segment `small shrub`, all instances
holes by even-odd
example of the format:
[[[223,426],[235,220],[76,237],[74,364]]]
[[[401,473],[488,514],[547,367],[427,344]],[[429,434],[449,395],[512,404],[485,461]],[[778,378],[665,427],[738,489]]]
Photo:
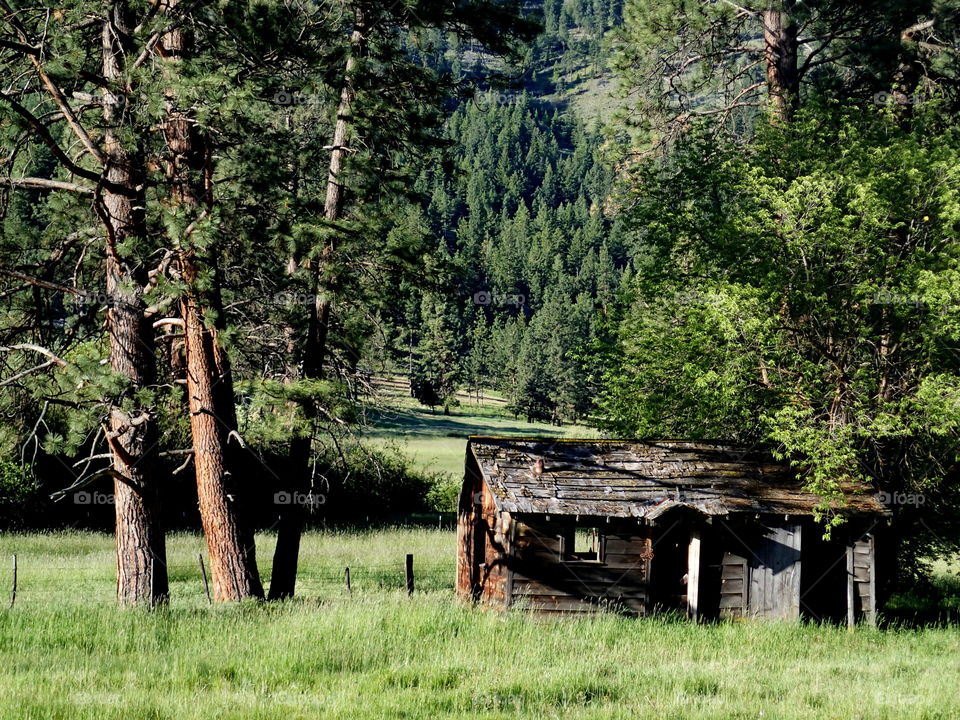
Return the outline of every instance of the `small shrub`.
[[[429,512],[456,512],[460,487],[460,481],[452,476],[444,473],[438,473],[428,477],[431,485],[426,498]]]
[[[30,504],[37,499],[39,492],[39,484],[29,469],[17,463],[7,460],[0,460],[0,527],[10,529],[25,526],[25,513]]]
[[[435,478],[414,469],[408,459],[397,448],[374,449],[356,445],[341,453],[329,452],[318,462],[326,469],[323,473],[326,482],[315,490],[325,495],[324,514],[329,521],[340,523],[379,521],[431,510],[431,494],[436,482]]]

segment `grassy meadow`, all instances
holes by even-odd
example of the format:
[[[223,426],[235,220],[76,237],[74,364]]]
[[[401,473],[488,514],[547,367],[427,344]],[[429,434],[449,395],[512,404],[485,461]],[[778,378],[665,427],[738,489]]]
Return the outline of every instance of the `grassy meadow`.
[[[398,447],[422,470],[462,477],[466,439],[469,435],[494,435],[589,438],[599,435],[595,429],[584,425],[572,424],[557,426],[540,422],[527,423],[524,418],[515,418],[507,412],[505,400],[494,391],[485,390],[479,398],[461,390],[455,395],[456,404],[446,416],[441,408],[431,409],[421,405],[409,395],[408,382],[404,377],[377,377],[368,417],[370,428],[364,435],[374,445]]]
[[[112,538],[84,532],[0,536],[0,558],[17,551],[20,561],[19,595],[13,610],[0,610],[0,718],[92,720],[358,718],[743,718],[944,719],[960,717],[960,633],[951,628],[876,630],[770,623],[734,623],[700,626],[669,618],[626,619],[608,613],[589,618],[546,619],[519,612],[502,613],[466,606],[452,596],[454,534],[437,530],[386,530],[357,534],[311,533],[305,536],[299,599],[287,603],[208,607],[195,557],[204,545],[198,535],[180,534],[170,537],[169,557],[173,598],[169,607],[151,612],[114,608]],[[419,588],[411,598],[401,588],[404,553],[414,552]],[[262,574],[268,576],[272,537],[258,538]],[[342,567],[377,569],[375,573],[356,572],[351,594],[341,584]]]
[[[167,537],[171,604],[158,610],[119,610],[114,603],[115,564],[112,535],[87,532],[0,534],[0,720],[252,720],[404,718],[630,719],[643,716],[660,718],[901,719],[960,718],[960,634],[954,626],[888,630],[758,622],[695,626],[673,617],[629,619],[606,612],[593,617],[544,618],[520,611],[500,612],[465,605],[453,596],[455,538],[452,530],[395,528],[347,532],[309,532],[303,539],[297,599],[279,604],[208,605],[197,558],[207,552],[200,534],[178,532]],[[511,418],[501,399],[487,392],[481,402],[462,393],[449,415],[417,406],[407,395],[403,382],[385,379],[369,414],[368,442],[400,447],[420,470],[458,477],[468,434],[593,436],[596,432],[582,426],[558,427]],[[257,546],[261,575],[269,578],[275,535],[260,534]],[[15,552],[19,562],[18,596],[12,610],[8,605],[9,557]],[[417,591],[407,596],[403,572],[405,554],[413,553]],[[957,590],[957,566],[939,564],[944,587]],[[345,588],[344,569],[350,567],[351,589]]]

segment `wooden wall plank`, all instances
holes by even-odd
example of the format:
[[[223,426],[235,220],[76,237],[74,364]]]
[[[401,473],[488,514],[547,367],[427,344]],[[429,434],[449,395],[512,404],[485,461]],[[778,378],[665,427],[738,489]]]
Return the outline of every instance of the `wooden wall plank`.
[[[723,554],[721,575],[720,606],[720,617],[726,619],[745,617],[748,603],[747,593],[749,582],[749,565],[746,557],[735,550],[728,550]]]
[[[873,626],[876,622],[876,588],[875,565],[875,538],[870,532],[862,536],[851,538],[847,546],[848,598],[848,625],[861,621]]]
[[[545,607],[582,609],[580,605],[584,603],[595,610],[608,603],[639,614],[646,611],[648,605],[649,537],[628,533],[602,533],[603,552],[601,561],[572,561],[563,559],[561,539],[573,533],[573,527],[568,518],[547,522],[545,518],[535,518],[536,526],[524,519],[514,518],[510,581],[510,604],[528,608],[533,602],[539,610]]]
[[[867,623],[875,627],[877,621],[876,594],[876,539],[872,532],[869,536],[870,561],[869,568],[869,601],[865,608]]]

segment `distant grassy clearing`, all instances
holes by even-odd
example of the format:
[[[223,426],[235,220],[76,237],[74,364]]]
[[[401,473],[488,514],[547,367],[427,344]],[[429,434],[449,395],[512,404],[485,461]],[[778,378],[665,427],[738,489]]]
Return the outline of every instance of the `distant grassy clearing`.
[[[581,425],[556,426],[545,423],[528,423],[523,419],[516,419],[505,409],[506,401],[497,394],[484,390],[482,403],[478,403],[475,397],[464,392],[456,394],[461,406],[452,408],[450,415],[444,415],[441,407],[433,411],[420,405],[409,394],[405,379],[394,377],[378,379],[376,403],[382,408],[369,411],[368,420],[373,427],[365,434],[376,445],[395,445],[404,451],[419,468],[429,471],[447,473],[457,477],[463,473],[466,438],[470,435],[530,435],[542,437],[596,437],[597,430]]]
[[[170,540],[175,599],[171,608],[154,613],[113,609],[111,537],[78,533],[0,537],[0,555],[18,549],[23,559],[23,595],[12,612],[0,611],[0,718],[93,720],[353,718],[686,718],[871,719],[960,717],[960,633],[950,629],[896,632],[769,623],[699,626],[662,619],[629,620],[609,615],[545,620],[522,613],[501,614],[461,605],[446,588],[420,592],[410,599],[402,591],[370,589],[348,594],[315,581],[319,567],[349,564],[395,564],[406,550],[452,569],[452,533],[435,531],[386,531],[356,535],[311,533],[305,538],[303,600],[282,605],[207,607],[191,560],[202,543],[198,536],[178,535]],[[269,558],[269,538],[261,538],[261,557]]]

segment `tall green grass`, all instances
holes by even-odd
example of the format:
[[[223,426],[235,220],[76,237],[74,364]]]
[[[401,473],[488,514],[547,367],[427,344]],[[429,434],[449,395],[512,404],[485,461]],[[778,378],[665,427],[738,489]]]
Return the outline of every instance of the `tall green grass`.
[[[22,559],[21,594],[13,611],[0,611],[0,718],[74,720],[364,718],[783,718],[947,719],[960,717],[960,634],[952,628],[887,631],[773,623],[751,623],[699,626],[668,618],[627,619],[612,615],[583,618],[544,618],[522,613],[500,613],[467,606],[455,600],[448,587],[427,589],[411,596],[392,586],[356,588],[352,594],[310,576],[326,565],[400,565],[405,552],[453,570],[452,533],[436,531],[386,531],[354,535],[314,533],[305,538],[301,598],[287,603],[208,607],[190,560],[203,545],[199,537],[181,534],[171,539],[171,568],[178,568],[170,608],[155,611],[119,610],[112,606],[112,550],[109,536],[72,533],[0,537],[0,555],[16,549]],[[265,561],[269,553],[269,537],[260,538]]]

